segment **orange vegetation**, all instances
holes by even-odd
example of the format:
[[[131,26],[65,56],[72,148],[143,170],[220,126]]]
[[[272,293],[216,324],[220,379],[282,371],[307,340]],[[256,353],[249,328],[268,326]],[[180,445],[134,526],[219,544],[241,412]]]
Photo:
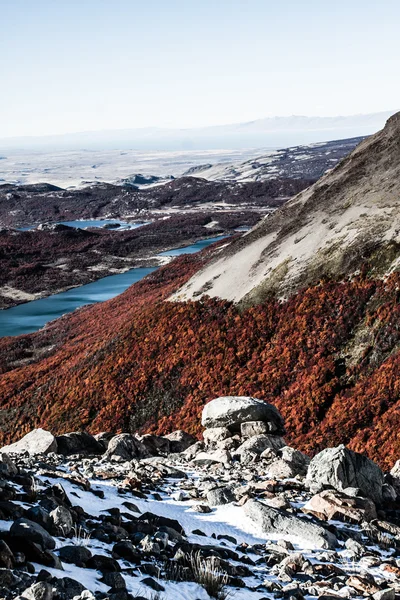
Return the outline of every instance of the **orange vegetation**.
[[[230,303],[214,299],[183,303],[164,302],[167,296],[209,259],[210,250],[199,255],[182,257],[132,287],[120,296],[102,304],[85,308],[61,319],[37,334],[0,340],[0,353],[4,372],[0,379],[0,442],[8,442],[39,425],[58,433],[85,428],[92,432],[131,430],[166,432],[179,428],[197,434],[201,432],[199,416],[205,402],[220,395],[253,395],[275,404],[286,419],[288,444],[312,453],[324,447],[342,442],[359,451],[363,451],[387,468],[400,457],[400,355],[398,351],[400,337],[399,274],[393,274],[388,281],[372,280],[362,275],[350,281],[326,281],[298,293],[284,304],[273,299],[243,311]]]

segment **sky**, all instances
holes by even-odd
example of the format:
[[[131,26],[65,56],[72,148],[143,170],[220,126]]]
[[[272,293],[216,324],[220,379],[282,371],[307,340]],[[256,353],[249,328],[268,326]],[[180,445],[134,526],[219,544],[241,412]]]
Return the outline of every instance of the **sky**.
[[[400,95],[400,38],[399,34],[400,4],[397,0],[165,0],[0,0],[0,137],[55,134],[84,131],[146,127],[198,127],[247,121],[270,116],[307,115],[329,116],[376,112],[398,108]]]

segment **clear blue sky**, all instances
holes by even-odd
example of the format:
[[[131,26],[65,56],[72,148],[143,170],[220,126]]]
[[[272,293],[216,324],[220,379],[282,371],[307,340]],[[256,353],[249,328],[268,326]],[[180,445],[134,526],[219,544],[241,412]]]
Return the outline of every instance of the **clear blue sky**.
[[[188,127],[238,122],[276,115],[330,115],[364,113],[393,109],[400,105],[400,44],[399,40],[400,4],[398,0],[40,0],[0,0],[0,137],[19,135],[37,135],[88,130],[156,126]]]

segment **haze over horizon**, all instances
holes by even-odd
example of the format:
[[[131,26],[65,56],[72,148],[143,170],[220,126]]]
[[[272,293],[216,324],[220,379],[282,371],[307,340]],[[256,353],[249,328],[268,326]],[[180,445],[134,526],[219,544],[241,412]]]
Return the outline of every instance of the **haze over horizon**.
[[[150,0],[144,5],[135,0],[92,0],[55,3],[50,0],[0,0],[0,17],[3,25],[0,43],[0,71],[4,92],[0,98],[0,138],[68,134],[79,132],[155,127],[181,129],[236,124],[271,117],[293,115],[333,116],[378,113],[396,107],[400,93],[400,83],[395,76],[400,55],[397,32],[400,6],[391,0],[380,2],[355,0],[351,3],[340,0],[331,7],[314,0],[306,0],[301,4],[288,0],[284,6],[268,0],[221,0],[216,4],[209,0],[200,3],[172,0],[167,5],[160,0]]]

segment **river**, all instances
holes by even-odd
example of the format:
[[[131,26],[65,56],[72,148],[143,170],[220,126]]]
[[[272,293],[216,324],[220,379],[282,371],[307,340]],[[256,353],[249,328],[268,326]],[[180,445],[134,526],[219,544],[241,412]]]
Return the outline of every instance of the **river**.
[[[91,283],[84,285],[44,298],[32,301],[4,310],[0,310],[0,337],[13,336],[30,333],[39,330],[47,323],[84,305],[105,301],[123,292],[130,286],[143,278],[150,273],[156,270],[156,268],[134,268],[124,273],[108,276]],[[220,240],[224,235],[199,241],[188,246],[163,252],[159,256],[175,256],[194,253],[198,252],[216,241]]]

